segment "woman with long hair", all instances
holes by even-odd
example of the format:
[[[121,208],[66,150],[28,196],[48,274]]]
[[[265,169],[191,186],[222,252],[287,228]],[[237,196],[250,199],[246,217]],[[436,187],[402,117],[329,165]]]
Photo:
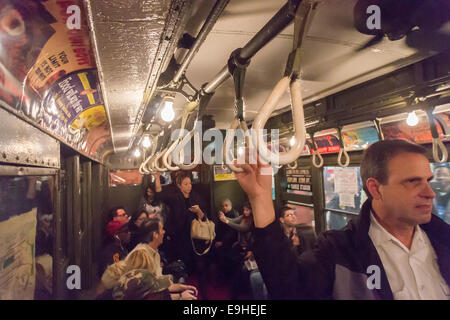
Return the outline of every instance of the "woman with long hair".
[[[128,245],[128,249],[129,251],[133,250],[136,246],[136,245],[140,243],[141,239],[140,228],[142,224],[142,223],[145,219],[149,218],[149,216],[145,208],[141,208],[132,215],[128,224],[129,225],[130,237],[130,241]]]

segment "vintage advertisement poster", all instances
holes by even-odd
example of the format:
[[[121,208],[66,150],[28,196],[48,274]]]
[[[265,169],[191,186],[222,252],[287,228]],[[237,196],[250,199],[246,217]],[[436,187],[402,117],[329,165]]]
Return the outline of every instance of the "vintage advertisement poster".
[[[95,69],[82,71],[76,72],[66,76],[55,83],[49,91],[43,102],[43,126],[62,138],[76,148],[93,156],[91,149],[97,139],[99,138],[97,133],[99,127],[104,127],[108,133],[109,129],[106,113],[101,94],[98,89],[98,83],[97,74]]]
[[[419,121],[417,125],[413,126],[409,126],[405,121],[392,122],[384,124],[381,124],[381,126],[385,139],[405,139],[419,144],[428,143],[432,143],[432,136],[429,124],[427,117],[419,117]],[[440,136],[443,134],[442,130],[438,122],[435,120],[436,127]]]
[[[0,300],[30,300],[34,298],[36,270],[35,265],[35,248],[36,226],[36,207],[29,212],[14,216],[7,220],[0,223]]]
[[[227,166],[217,165],[215,165],[214,168],[214,181],[221,181],[236,180],[236,178],[233,171]]]
[[[110,142],[110,131],[104,106],[95,67],[82,0],[37,0],[33,1],[13,0],[0,1],[0,105],[13,109],[20,115],[33,121],[36,125],[44,128],[59,139],[86,155],[100,160],[99,152]],[[79,23],[73,24],[77,19]]]
[[[345,151],[351,151],[362,150],[366,148],[371,144],[378,141],[378,133],[376,128],[377,127],[374,126],[370,127],[360,128],[355,130],[343,131],[342,136],[344,144]]]

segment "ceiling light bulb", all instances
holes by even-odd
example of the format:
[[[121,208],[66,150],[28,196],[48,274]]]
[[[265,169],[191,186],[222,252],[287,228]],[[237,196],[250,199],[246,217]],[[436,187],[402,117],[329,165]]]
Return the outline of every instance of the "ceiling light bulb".
[[[144,136],[142,143],[143,147],[145,148],[149,148],[151,145],[151,141],[149,137],[148,136]]]
[[[139,149],[136,149],[134,153],[134,156],[137,158],[141,156],[141,153]]]
[[[243,147],[239,147],[237,151],[238,155],[243,155],[245,151],[245,148]]]
[[[416,126],[418,124],[419,120],[417,116],[414,111],[409,113],[406,121],[409,126]]]
[[[165,122],[169,122],[173,120],[175,115],[173,108],[173,98],[169,99],[164,99],[164,106],[161,112],[161,116],[162,118]]]
[[[290,145],[291,147],[294,146],[294,145],[296,141],[295,136],[292,136],[290,140]]]

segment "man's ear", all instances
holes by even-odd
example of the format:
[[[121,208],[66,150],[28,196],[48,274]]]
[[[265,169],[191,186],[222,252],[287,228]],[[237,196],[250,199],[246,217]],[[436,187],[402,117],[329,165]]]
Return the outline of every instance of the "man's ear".
[[[366,186],[369,192],[374,200],[378,200],[382,199],[382,195],[380,191],[380,188],[381,184],[374,178],[368,178],[366,181]]]

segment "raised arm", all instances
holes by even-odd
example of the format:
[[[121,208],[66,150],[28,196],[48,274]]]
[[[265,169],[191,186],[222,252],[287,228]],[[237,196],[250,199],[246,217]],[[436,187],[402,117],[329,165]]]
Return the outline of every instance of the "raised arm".
[[[254,165],[246,164],[237,166],[243,168],[243,172],[235,174],[239,183],[248,196],[251,204],[255,223],[253,251],[265,283],[272,299],[317,299],[330,298],[334,272],[334,264],[332,256],[332,250],[329,250],[329,242],[324,239],[322,248],[302,254],[298,260],[292,249],[292,244],[285,235],[280,225],[275,218],[275,212],[272,200],[271,185],[271,168],[260,163]]]

